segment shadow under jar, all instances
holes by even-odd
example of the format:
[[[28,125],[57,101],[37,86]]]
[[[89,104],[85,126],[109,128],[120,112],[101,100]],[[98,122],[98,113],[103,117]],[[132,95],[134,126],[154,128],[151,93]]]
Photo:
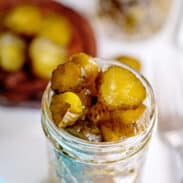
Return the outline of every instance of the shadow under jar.
[[[113,65],[117,65],[127,69],[134,74],[143,84],[146,89],[147,96],[144,102],[147,107],[146,112],[140,120],[141,123],[147,123],[147,128],[139,135],[113,142],[102,142],[96,143],[87,141],[76,137],[70,134],[63,129],[58,129],[54,124],[51,117],[51,113],[49,109],[52,93],[53,95],[49,84],[44,93],[42,101],[42,126],[48,141],[49,160],[50,158],[49,166],[50,170],[49,175],[50,182],[59,183],[129,183],[133,183],[139,179],[142,173],[143,164],[145,159],[147,150],[153,131],[156,121],[157,116],[154,95],[151,87],[143,76],[126,66],[120,63],[113,61],[99,59],[95,59],[96,63],[103,69]]]
[[[171,0],[99,0],[98,9],[98,13],[99,17],[102,21],[102,24],[104,24],[104,27],[108,27],[109,34],[113,35],[114,31],[117,33],[118,37],[122,37],[128,40],[142,39],[150,37],[154,33],[158,32],[165,22],[168,17],[171,5]]]

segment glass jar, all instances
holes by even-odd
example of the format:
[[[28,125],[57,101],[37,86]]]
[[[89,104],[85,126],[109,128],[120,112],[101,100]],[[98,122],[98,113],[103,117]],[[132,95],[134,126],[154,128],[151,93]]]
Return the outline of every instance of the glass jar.
[[[161,28],[168,16],[171,5],[171,0],[99,0],[98,11],[99,16],[102,21],[104,26],[107,26],[107,31],[113,35],[114,31],[116,32],[115,36],[116,35],[120,36],[129,40],[140,39],[145,38],[156,32]]]
[[[44,93],[42,101],[42,126],[45,134],[48,140],[50,163],[50,172],[52,177],[56,183],[127,183],[131,183],[137,180],[141,176],[144,161],[146,156],[147,148],[152,135],[156,120],[156,106],[153,92],[151,87],[144,77],[130,68],[120,63],[113,61],[99,59],[95,59],[98,65],[103,69],[104,69],[112,65],[117,65],[126,68],[135,74],[139,78],[146,88],[147,96],[145,102],[147,109],[140,122],[148,124],[148,126],[143,133],[137,136],[114,142],[106,142],[94,143],[75,137],[62,129],[58,129],[54,124],[51,118],[51,114],[49,108],[52,92],[49,84]]]

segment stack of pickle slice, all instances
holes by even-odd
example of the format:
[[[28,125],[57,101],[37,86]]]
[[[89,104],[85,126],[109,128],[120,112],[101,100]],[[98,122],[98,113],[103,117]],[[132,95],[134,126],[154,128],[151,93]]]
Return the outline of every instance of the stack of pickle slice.
[[[144,103],[146,96],[146,89],[139,79],[130,71],[125,68],[116,65],[110,66],[104,70],[103,70],[95,63],[93,58],[83,53],[79,53],[70,57],[67,62],[59,66],[53,71],[51,81],[51,87],[54,93],[51,100],[50,107],[52,118],[56,126],[64,129],[73,135],[86,140],[94,142],[106,142],[117,141],[129,137],[135,136],[143,132],[146,128],[147,124],[141,122],[140,120],[145,113],[146,109],[146,105]]]

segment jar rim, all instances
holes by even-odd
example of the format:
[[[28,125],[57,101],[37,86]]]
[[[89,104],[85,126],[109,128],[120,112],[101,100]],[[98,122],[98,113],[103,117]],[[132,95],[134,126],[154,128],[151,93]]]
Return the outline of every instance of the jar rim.
[[[97,64],[100,63],[106,63],[112,66],[112,65],[116,65],[121,66],[125,68],[134,74],[135,74],[135,76],[139,78],[144,85],[147,91],[147,95],[146,99],[148,96],[150,103],[150,111],[148,115],[149,117],[150,122],[146,130],[139,135],[127,138],[122,139],[118,141],[108,142],[91,142],[80,138],[73,135],[69,133],[63,129],[58,129],[51,119],[51,112],[49,108],[49,102],[48,104],[49,98],[49,94],[51,93],[50,82],[47,87],[48,88],[46,88],[42,98],[42,111],[46,116],[47,120],[47,124],[53,131],[55,135],[60,136],[66,140],[67,142],[71,142],[77,146],[78,144],[84,147],[100,149],[104,149],[119,147],[124,146],[127,144],[135,145],[137,141],[138,142],[143,141],[153,129],[155,125],[156,119],[157,108],[156,105],[154,93],[152,88],[150,84],[145,77],[133,69],[126,65],[120,62],[118,62],[114,60],[110,60],[102,58],[94,58]],[[42,123],[45,123],[44,119],[43,121],[42,119]]]

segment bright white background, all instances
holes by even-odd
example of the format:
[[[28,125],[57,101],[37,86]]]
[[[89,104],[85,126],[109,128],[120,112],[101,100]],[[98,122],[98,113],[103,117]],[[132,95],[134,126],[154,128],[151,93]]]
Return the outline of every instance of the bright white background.
[[[46,183],[47,169],[47,154],[45,140],[41,127],[40,120],[40,111],[32,109],[8,108],[0,107],[0,183],[1,179],[8,183]],[[183,72],[183,63],[182,50],[176,48],[174,41],[175,37],[175,26],[178,15],[181,0],[175,0],[172,8],[172,12],[164,29],[159,34],[148,40],[131,44],[123,41],[124,40],[114,40],[104,35],[101,27],[95,22],[94,17],[90,17],[97,36],[98,51],[98,55],[104,57],[111,57],[117,54],[131,54],[140,58],[143,63],[143,72],[156,88],[158,81],[162,86],[162,91],[157,90],[157,99],[161,94],[165,95],[167,92],[166,87],[166,82],[172,82],[172,86],[174,86],[174,80],[168,80],[174,76],[171,73],[177,74],[178,70]],[[152,142],[148,156],[143,181],[145,183],[176,183],[175,179],[175,169],[172,163],[172,155],[169,150],[160,140],[159,136],[156,134]],[[93,13],[94,1],[78,0],[77,1],[65,0],[66,4],[71,5],[82,12],[86,16]],[[161,72],[162,67],[166,72],[170,73],[170,77],[162,81]],[[169,100],[173,105],[174,93],[170,91]],[[161,104],[165,111],[170,106]],[[181,104],[178,111],[181,112]]]

